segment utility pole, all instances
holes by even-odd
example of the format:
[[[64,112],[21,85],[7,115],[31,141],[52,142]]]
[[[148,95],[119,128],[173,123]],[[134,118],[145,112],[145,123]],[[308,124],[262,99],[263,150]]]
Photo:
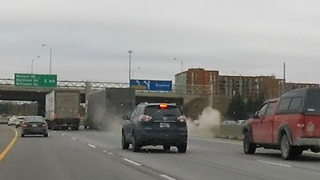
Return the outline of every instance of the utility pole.
[[[281,94],[285,93],[286,91],[286,65],[284,61],[283,66],[283,80],[282,93]]]

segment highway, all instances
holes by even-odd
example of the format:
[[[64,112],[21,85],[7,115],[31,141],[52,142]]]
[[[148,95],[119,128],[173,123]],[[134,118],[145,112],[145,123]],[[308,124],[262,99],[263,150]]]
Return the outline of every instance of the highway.
[[[172,148],[170,152],[163,151],[160,147],[149,147],[138,153],[134,153],[130,150],[122,150],[120,147],[120,139],[119,128],[109,132],[102,132],[82,129],[78,131],[50,131],[49,138],[36,137],[18,138],[15,144],[5,157],[0,162],[0,179],[12,180],[19,179],[29,180],[38,179],[55,180],[53,179],[76,180],[137,179],[142,179],[151,180],[155,179],[172,180],[193,180],[198,179],[204,180],[208,179],[225,180],[268,180],[272,179],[279,180],[287,180],[318,179],[320,174],[320,155],[316,155],[309,153],[304,153],[304,155],[295,161],[285,161],[280,158],[279,151],[263,150],[258,150],[258,153],[254,155],[243,155],[241,143],[237,141],[217,139],[210,139],[195,137],[190,137],[188,150],[186,154],[180,154],[176,153],[176,149]],[[14,132],[4,125],[0,125],[0,131],[1,138],[6,134]],[[4,149],[3,142],[0,145],[0,152]]]

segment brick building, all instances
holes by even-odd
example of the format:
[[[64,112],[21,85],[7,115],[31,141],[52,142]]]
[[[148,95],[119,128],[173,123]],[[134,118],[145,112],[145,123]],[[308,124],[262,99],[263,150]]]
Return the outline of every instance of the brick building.
[[[278,97],[281,95],[282,85],[282,79],[278,79],[274,76],[239,76],[219,75],[219,71],[207,70],[200,68],[191,68],[186,71],[179,73],[175,75],[175,89],[189,93],[196,93],[198,94],[213,91],[213,95],[218,95],[230,98],[236,93],[240,93],[245,99],[251,96],[255,99],[261,92],[266,99]],[[306,87],[319,86],[319,84],[309,83],[286,83],[285,92],[293,89]]]

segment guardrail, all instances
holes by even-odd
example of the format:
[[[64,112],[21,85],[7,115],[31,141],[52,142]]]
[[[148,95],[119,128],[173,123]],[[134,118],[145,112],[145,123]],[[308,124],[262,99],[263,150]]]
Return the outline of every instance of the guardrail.
[[[208,85],[173,85],[173,87],[172,91],[155,91],[139,89],[136,90],[142,93],[162,93],[181,94],[185,94],[204,95],[208,95],[212,94],[212,86]],[[109,82],[103,82],[91,81],[90,84],[91,88],[93,89],[114,88],[127,88],[129,87],[129,83]],[[58,88],[65,88],[76,89],[85,90],[87,83],[87,81],[77,81],[63,80],[59,80],[57,83]],[[34,89],[49,89],[51,88],[32,87],[28,87],[20,86],[18,87],[14,86],[14,79],[8,79],[10,78],[6,79],[0,79],[0,86],[2,85],[3,87],[11,89],[12,88],[18,88],[31,90]]]

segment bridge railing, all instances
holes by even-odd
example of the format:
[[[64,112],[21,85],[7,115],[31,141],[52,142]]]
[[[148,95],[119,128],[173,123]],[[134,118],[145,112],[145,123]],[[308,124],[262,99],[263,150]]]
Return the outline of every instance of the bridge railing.
[[[136,90],[143,93],[151,93],[149,92],[156,93],[165,93],[186,94],[207,95],[209,95],[213,93],[213,86],[211,85],[173,85],[172,90],[173,91],[154,91],[139,89]],[[59,80],[57,83],[58,88],[62,88],[61,89],[65,88],[72,89],[85,90],[87,83],[86,81],[77,81],[63,80]],[[107,82],[99,82],[91,81],[90,84],[92,89],[101,89],[109,87],[110,88],[125,88],[129,87],[129,83]],[[14,79],[8,79],[10,78],[6,79],[0,79],[0,85],[8,86],[9,87],[13,88],[14,86]],[[39,89],[36,87],[21,87],[19,88],[34,89]]]

